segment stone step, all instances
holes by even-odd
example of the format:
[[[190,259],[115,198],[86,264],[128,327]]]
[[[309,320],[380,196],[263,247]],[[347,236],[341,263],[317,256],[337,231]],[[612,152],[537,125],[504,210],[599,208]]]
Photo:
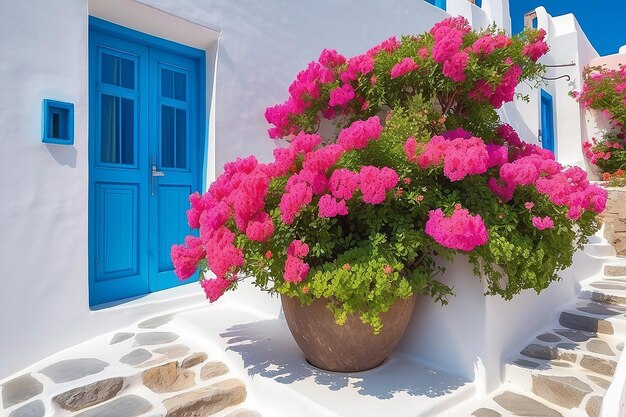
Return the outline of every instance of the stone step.
[[[615,265],[605,265],[604,270],[604,272],[605,276],[610,277],[615,277],[622,276],[626,277],[626,265],[617,265],[613,264]]]
[[[535,360],[536,368],[532,369],[526,366],[526,360],[521,358],[516,362],[507,364],[505,368],[505,383],[516,387],[523,392],[532,393],[552,405],[558,410],[562,409],[567,410],[579,408],[584,410],[588,402],[595,397],[602,398],[611,383],[610,377],[605,377],[581,368],[577,365],[568,363],[564,361],[545,361]],[[590,413],[595,417],[597,414]],[[566,368],[560,365],[567,365]]]
[[[619,305],[609,305],[586,300],[579,300],[576,304],[562,312],[559,318],[559,324],[564,327],[577,330],[581,330],[596,333],[601,333],[611,335],[616,334],[626,334],[626,307]]]
[[[596,280],[582,283],[582,287],[579,296],[580,298],[594,301],[600,303],[626,306],[626,280],[619,278],[606,278],[602,280]]]
[[[599,354],[588,351],[577,351],[575,344],[563,343],[567,348],[541,344],[531,344],[521,351],[521,355],[531,361],[536,360],[549,361],[550,366],[573,367],[578,366],[592,372],[609,377],[614,375],[617,364],[617,357],[604,354]],[[605,343],[600,347],[610,349],[608,344]]]
[[[620,338],[583,331],[562,328],[538,335],[534,341],[521,350],[520,356],[529,361],[537,360],[566,362],[577,365],[585,369],[607,376],[612,376],[623,349],[623,343]],[[558,364],[566,367],[565,363]]]
[[[598,258],[607,258],[614,257],[616,253],[615,249],[611,244],[603,242],[604,243],[589,243],[585,245],[583,250],[587,255],[592,256]]]

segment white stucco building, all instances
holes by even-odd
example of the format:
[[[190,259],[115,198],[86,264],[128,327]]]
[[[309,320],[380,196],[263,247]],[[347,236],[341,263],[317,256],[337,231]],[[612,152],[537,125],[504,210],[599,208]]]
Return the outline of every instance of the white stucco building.
[[[266,162],[276,144],[267,139],[263,109],[284,100],[292,78],[324,48],[334,48],[346,55],[356,55],[389,36],[423,32],[445,17],[462,14],[478,29],[494,22],[510,32],[511,22],[508,0],[483,0],[480,8],[466,0],[447,0],[446,10],[422,0],[397,0],[392,4],[373,0],[296,2],[285,0],[230,1],[210,0],[0,0],[0,243],[0,381],[58,351],[164,311],[204,304],[204,296],[195,284],[175,288],[168,248],[188,232],[184,216],[189,192],[207,187],[230,159],[251,154]],[[482,287],[461,278],[472,274],[468,266],[458,261],[445,276],[465,296],[442,310],[430,304],[418,306],[415,314],[427,318],[428,325],[412,326],[399,350],[405,355],[475,383],[463,398],[495,389],[501,381],[503,361],[549,320],[559,319],[555,310],[580,292],[580,280],[600,272],[605,260],[580,252],[561,285],[551,287],[539,297],[527,292],[512,302],[484,298]],[[573,15],[551,17],[544,8],[536,9],[537,26],[546,30],[551,52],[540,61],[550,66],[546,77],[570,76],[548,81],[543,91],[521,88],[531,101],[506,104],[500,114],[525,140],[541,144],[552,122],[555,154],[562,164],[585,165],[581,144],[592,135],[593,124],[568,93],[580,87],[582,70],[599,57]],[[246,306],[278,316],[278,302],[244,289]],[[73,104],[73,126],[62,109],[42,116],[42,104],[46,99]],[[43,119],[50,120],[53,136],[62,142],[73,129],[73,144],[42,143]],[[542,118],[542,104],[552,113]]]

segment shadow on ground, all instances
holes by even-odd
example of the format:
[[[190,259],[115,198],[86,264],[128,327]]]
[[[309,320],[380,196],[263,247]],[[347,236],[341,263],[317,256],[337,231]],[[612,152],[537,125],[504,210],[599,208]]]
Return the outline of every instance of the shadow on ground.
[[[242,358],[246,369],[251,376],[258,375],[272,379],[281,384],[289,384],[310,379],[316,384],[324,386],[333,391],[337,391],[347,388],[361,395],[372,396],[382,399],[391,399],[401,393],[413,396],[439,397],[453,392],[469,382],[457,376],[428,368],[399,355],[394,355],[379,367],[369,371],[353,373],[339,373],[322,370],[309,364],[293,339],[284,320],[273,319],[232,326],[219,336],[227,340],[228,350],[238,353]]]

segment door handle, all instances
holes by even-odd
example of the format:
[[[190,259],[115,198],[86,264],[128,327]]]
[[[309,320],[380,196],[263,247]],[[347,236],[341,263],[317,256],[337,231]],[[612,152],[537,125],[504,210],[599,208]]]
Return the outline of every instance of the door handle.
[[[155,177],[162,177],[166,175],[163,171],[158,171],[156,165],[152,164],[151,177],[151,190],[152,188],[151,194],[153,195],[155,194],[154,190],[155,182]]]

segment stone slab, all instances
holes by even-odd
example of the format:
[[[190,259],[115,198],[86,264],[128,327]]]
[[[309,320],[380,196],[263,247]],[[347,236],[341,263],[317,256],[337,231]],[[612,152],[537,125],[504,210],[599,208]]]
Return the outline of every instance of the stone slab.
[[[494,401],[502,407],[516,416],[525,417],[563,417],[561,413],[544,405],[533,399],[519,394],[508,391],[506,391],[494,397]]]
[[[43,392],[43,384],[30,374],[25,374],[8,381],[1,386],[2,390],[2,402],[5,409],[28,400]]]
[[[168,314],[148,319],[138,324],[138,327],[142,329],[154,329],[162,326],[170,322],[174,318],[174,314]]]
[[[135,341],[134,346],[148,346],[165,344],[170,343],[178,339],[180,337],[176,334],[171,332],[148,332],[144,333],[140,333],[135,336]]]
[[[204,352],[196,352],[191,355],[183,360],[181,364],[182,369],[183,368],[190,368],[195,366],[207,360],[208,359],[208,355]]]
[[[109,364],[101,360],[93,358],[79,358],[60,361],[41,370],[40,372],[56,383],[62,383],[80,379],[81,378],[98,373],[105,369]]]
[[[502,415],[498,412],[492,409],[485,408],[481,408],[476,410],[471,414],[474,417],[501,417]]]
[[[546,360],[557,359],[559,356],[558,349],[555,347],[547,346],[536,344],[530,344],[524,348],[521,352],[522,355],[532,358],[537,359]]]
[[[153,352],[163,355],[171,359],[178,358],[187,355],[191,350],[188,346],[181,344],[173,345],[154,349]]]
[[[593,391],[589,385],[574,377],[565,377],[542,375],[532,375],[532,381],[533,393],[546,400],[559,406],[570,409],[580,406],[584,398]]]
[[[583,342],[597,337],[596,333],[580,331],[581,330],[574,330],[565,329],[561,330],[556,330],[555,332],[560,335],[572,341],[577,342]]]
[[[137,417],[149,411],[153,408],[152,404],[147,400],[136,395],[127,395],[113,400],[75,415],[74,417]]]
[[[605,320],[599,319],[592,317],[566,312],[564,312],[560,315],[559,322],[562,326],[571,328],[572,329],[581,330],[589,332],[609,334],[614,334],[613,324]]]
[[[143,384],[155,393],[164,393],[175,392],[190,388],[195,385],[195,374],[189,370],[180,368],[177,362],[171,362],[164,365],[154,367],[143,372],[142,377]]]
[[[592,340],[587,343],[586,348],[590,351],[595,353],[613,356],[615,355],[615,353],[608,344],[603,340],[595,339],[597,340]]]
[[[43,417],[45,414],[45,406],[41,400],[35,400],[12,411],[7,417]]]
[[[604,268],[604,274],[611,277],[618,276],[626,276],[626,265],[606,265]]]
[[[144,362],[152,357],[154,355],[149,351],[142,348],[138,348],[121,357],[119,361],[122,363],[133,366],[138,365]]]
[[[595,376],[589,374],[588,378],[601,388],[605,390],[606,390],[610,387],[611,381]]]
[[[135,333],[125,332],[120,332],[115,334],[112,338],[109,345],[113,345],[129,339],[135,335]]]
[[[560,337],[552,333],[545,333],[536,337],[539,340],[544,342],[553,343],[561,341]]]
[[[613,376],[617,365],[616,361],[596,357],[592,356],[584,355],[580,362],[580,366],[584,368],[602,375],[609,376]]]
[[[242,403],[246,397],[246,388],[242,381],[234,379],[229,379],[216,384],[205,387],[178,395],[174,397],[167,399],[163,402],[167,411],[166,417],[208,416],[223,410],[228,407]]]
[[[599,396],[594,396],[589,399],[589,400],[585,409],[589,417],[597,417],[599,416],[603,398]]]
[[[203,381],[220,376],[227,374],[230,371],[226,364],[218,361],[209,362],[203,366],[200,372],[200,377]]]
[[[62,408],[74,412],[99,404],[116,396],[122,389],[124,385],[124,379],[119,377],[102,380],[83,386],[72,389],[56,396],[52,399]]]

